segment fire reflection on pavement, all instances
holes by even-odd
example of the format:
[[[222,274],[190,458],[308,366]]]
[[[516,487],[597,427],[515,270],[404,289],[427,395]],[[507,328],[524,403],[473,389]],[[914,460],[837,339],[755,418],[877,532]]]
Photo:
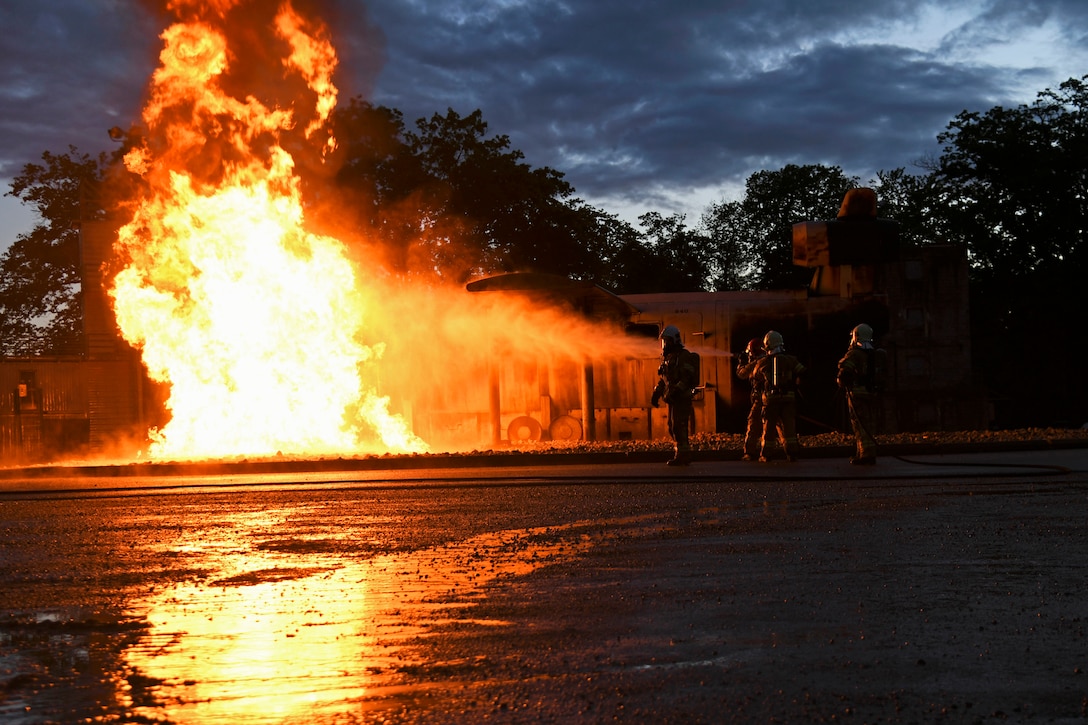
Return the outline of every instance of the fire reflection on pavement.
[[[540,567],[575,557],[594,545],[583,524],[493,532],[443,546],[396,554],[385,554],[364,560],[327,552],[327,540],[272,542],[255,551],[233,537],[260,521],[236,521],[235,525],[190,531],[161,554],[191,558],[190,567],[208,572],[203,581],[183,581],[131,602],[128,615],[148,622],[148,633],[125,653],[128,667],[155,682],[152,705],[129,704],[135,716],[164,717],[180,722],[282,722],[360,709],[360,704],[407,684],[401,670],[412,663],[404,644],[427,635],[429,627],[461,618],[458,612],[483,595],[482,588],[503,578],[524,575]]]

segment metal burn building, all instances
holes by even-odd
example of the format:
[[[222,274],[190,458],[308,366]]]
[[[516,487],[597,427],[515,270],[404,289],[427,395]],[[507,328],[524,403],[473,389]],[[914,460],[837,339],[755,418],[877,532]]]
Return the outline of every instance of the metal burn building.
[[[851,329],[862,321],[874,327],[879,345],[889,353],[882,416],[882,432],[986,429],[990,415],[987,397],[972,381],[968,292],[968,263],[962,247],[930,245],[901,249],[896,222],[876,217],[876,198],[870,189],[857,189],[848,194],[836,220],[800,222],[793,227],[793,264],[813,270],[808,287],[782,290],[615,295],[593,284],[534,274],[506,274],[468,284],[469,292],[519,291],[545,303],[559,304],[591,318],[610,320],[631,334],[656,337],[667,324],[679,327],[686,347],[700,353],[702,382],[696,396],[693,433],[743,432],[751,393],[746,383],[736,378],[734,353],[772,329],[783,333],[787,350],[798,356],[806,367],[798,409],[801,434],[848,429],[844,403],[835,383],[837,362],[846,351]],[[584,365],[527,377],[528,383],[490,376],[489,415],[479,418],[478,433],[496,444],[515,444],[536,440],[636,440],[668,437],[666,409],[650,406],[659,357],[640,359],[596,359]],[[416,426],[426,428],[441,414],[416,416]]]
[[[102,279],[102,267],[111,251],[117,228],[104,222],[81,222],[80,243],[84,340],[86,346],[82,353],[61,357],[35,357],[0,359],[0,460],[6,463],[29,463],[109,452],[115,444],[149,429],[149,421],[157,420],[156,390],[144,374],[138,353],[120,338]]]
[[[989,421],[988,401],[971,379],[967,261],[963,248],[946,246],[900,247],[896,223],[875,217],[875,198],[868,189],[849,193],[837,220],[796,223],[793,230],[793,264],[813,270],[808,287],[787,290],[617,295],[592,283],[539,274],[504,274],[469,283],[466,294],[504,293],[527,296],[534,304],[556,306],[637,336],[654,339],[666,324],[678,326],[686,346],[700,354],[702,381],[695,401],[695,433],[742,432],[749,403],[749,387],[736,378],[734,354],[772,328],[783,334],[787,348],[807,366],[798,409],[800,434],[845,428],[844,409],[834,383],[836,364],[846,349],[851,328],[862,322],[870,324],[889,358],[882,424],[885,432],[984,429]],[[12,464],[108,453],[112,444],[161,424],[163,392],[147,378],[137,352],[119,338],[100,272],[114,241],[116,228],[104,222],[84,222],[81,227],[85,352],[65,358],[25,358],[0,360],[0,459]],[[544,366],[534,360],[506,360],[506,370],[491,370],[471,403],[459,408],[414,404],[411,419],[416,433],[426,440],[444,440],[455,429],[463,441],[500,447],[540,440],[635,440],[667,437],[666,410],[649,404],[660,358],[648,355]]]

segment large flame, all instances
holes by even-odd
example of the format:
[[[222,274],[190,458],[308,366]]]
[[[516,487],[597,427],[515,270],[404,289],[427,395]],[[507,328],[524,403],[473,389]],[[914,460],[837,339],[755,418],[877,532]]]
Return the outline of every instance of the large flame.
[[[151,377],[169,385],[169,423],[152,433],[151,457],[196,458],[285,454],[308,455],[358,451],[419,452],[427,448],[377,390],[375,365],[385,346],[365,337],[369,300],[339,240],[307,233],[290,144],[301,125],[305,139],[319,138],[324,149],[335,143],[322,129],[337,100],[332,78],[336,57],[322,25],[304,20],[287,1],[264,22],[264,32],[284,46],[283,87],[306,87],[286,104],[268,106],[251,94],[239,99],[229,92],[231,62],[237,56],[221,26],[242,2],[197,3],[174,0],[169,6],[185,18],[162,33],[164,44],[144,115],[145,142],[126,156],[126,167],[145,178],[147,189],[130,223],[120,230],[118,247],[128,265],[116,276],[112,291],[118,323],[125,338],[140,349]],[[311,98],[312,107],[300,108],[297,98]]]
[[[277,6],[257,0],[166,0],[179,20],[162,33],[163,47],[143,115],[143,141],[125,156],[126,167],[145,181],[131,221],[120,230],[116,251],[123,265],[111,288],[118,323],[124,337],[140,350],[151,377],[167,386],[169,422],[151,433],[150,457],[186,459],[423,452],[430,444],[462,449],[495,441],[489,431],[481,437],[481,420],[494,410],[489,395],[501,384],[510,409],[560,416],[580,405],[571,396],[589,359],[611,355],[613,360],[647,357],[646,347],[562,310],[503,295],[468,295],[462,287],[439,287],[375,272],[383,253],[369,240],[352,238],[350,249],[337,238],[311,232],[318,207],[304,205],[297,167],[320,168],[335,143],[326,124],[336,104],[335,55],[326,26],[295,11],[288,0]],[[317,221],[340,236],[334,215]]]

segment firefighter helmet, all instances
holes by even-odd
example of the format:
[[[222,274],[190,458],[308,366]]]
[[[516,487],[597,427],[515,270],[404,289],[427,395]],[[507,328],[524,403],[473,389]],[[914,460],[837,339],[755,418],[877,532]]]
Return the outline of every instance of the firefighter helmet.
[[[767,332],[763,339],[763,347],[766,352],[770,354],[782,347],[784,343],[782,335],[776,331],[772,330]]]
[[[748,343],[745,352],[749,358],[755,358],[764,355],[763,343],[760,338],[752,338]]]
[[[870,349],[873,347],[873,329],[867,324],[863,323],[856,326],[851,332],[851,344],[854,346]]]
[[[681,337],[679,329],[673,325],[667,325],[662,331],[660,335],[661,346],[663,351],[670,350],[681,345]]]

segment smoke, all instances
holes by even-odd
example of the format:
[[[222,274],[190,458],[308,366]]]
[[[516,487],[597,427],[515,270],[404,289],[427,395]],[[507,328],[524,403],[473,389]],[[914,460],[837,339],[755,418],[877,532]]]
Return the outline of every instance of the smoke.
[[[367,317],[362,326],[363,344],[380,347],[381,355],[371,363],[383,394],[390,396],[393,410],[412,419],[418,432],[435,450],[457,450],[490,446],[486,423],[492,375],[499,375],[504,413],[537,416],[543,395],[554,401],[556,416],[577,408],[580,381],[584,366],[618,364],[657,359],[660,351],[656,340],[626,335],[621,322],[592,321],[568,306],[514,292],[469,292],[462,286],[440,281],[365,274],[373,261],[356,260],[360,264],[359,283],[369,300]],[[457,421],[470,429],[449,437],[436,425],[443,420]]]

